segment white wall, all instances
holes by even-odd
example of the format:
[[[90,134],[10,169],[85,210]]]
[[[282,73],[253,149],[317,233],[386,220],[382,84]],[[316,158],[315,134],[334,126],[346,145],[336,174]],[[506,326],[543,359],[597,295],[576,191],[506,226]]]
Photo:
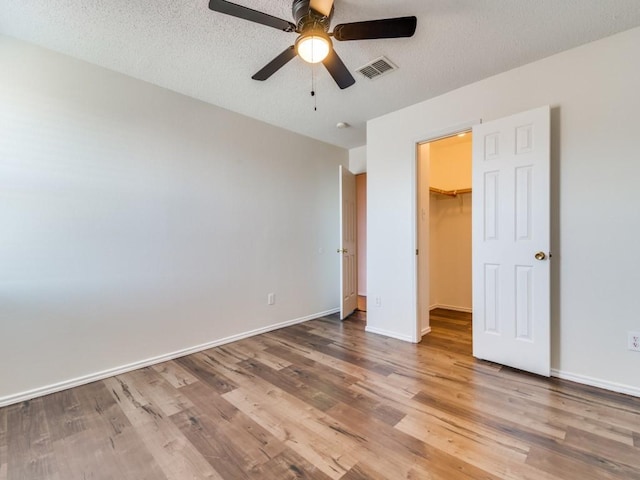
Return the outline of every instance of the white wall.
[[[552,363],[555,374],[586,382],[640,394],[640,354],[626,350],[627,330],[640,330],[640,296],[637,292],[640,281],[640,251],[636,246],[640,232],[640,191],[637,187],[640,170],[638,147],[640,64],[640,27],[551,57],[471,85],[369,122],[367,135],[368,205],[368,289],[370,297],[380,296],[381,306],[370,305],[367,322],[373,331],[387,332],[399,338],[412,339],[416,338],[415,255],[415,142],[479,118],[491,120],[547,104],[552,106]]]
[[[0,304],[0,404],[45,391],[45,387],[132,364],[188,348],[334,310],[339,303],[338,261],[333,253],[338,241],[338,165],[348,163],[348,152],[67,57],[0,36]],[[276,305],[267,307],[267,293],[276,292]]]
[[[353,148],[349,150],[349,170],[355,174],[366,173],[367,170],[366,165],[366,145],[359,147]]]

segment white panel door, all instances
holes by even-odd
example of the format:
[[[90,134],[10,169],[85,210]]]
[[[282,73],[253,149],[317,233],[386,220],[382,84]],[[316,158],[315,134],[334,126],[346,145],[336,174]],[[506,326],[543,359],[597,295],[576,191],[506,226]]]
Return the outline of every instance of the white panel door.
[[[545,376],[550,375],[550,161],[550,108],[547,106],[473,127],[473,356]]]
[[[357,274],[356,251],[356,231],[357,227],[355,175],[340,165],[340,225],[341,245],[337,252],[341,255],[341,293],[340,316],[342,320],[353,313],[357,306]]]

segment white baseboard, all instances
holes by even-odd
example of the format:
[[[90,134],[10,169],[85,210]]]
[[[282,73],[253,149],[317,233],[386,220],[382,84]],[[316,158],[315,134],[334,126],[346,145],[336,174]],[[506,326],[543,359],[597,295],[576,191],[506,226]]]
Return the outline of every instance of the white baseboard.
[[[462,307],[449,305],[441,304],[434,304],[429,307],[430,312],[431,311],[438,308],[443,309],[462,312],[468,313],[472,313],[472,308],[468,307]]]
[[[551,369],[551,376],[571,381],[578,383],[595,387],[611,391],[625,394],[637,397],[640,397],[640,388],[628,385],[621,384],[591,377],[562,371],[555,369]]]
[[[365,326],[365,331],[369,333],[373,333],[400,340],[412,343],[417,343],[418,339],[417,341],[412,337],[400,334],[399,333],[373,327]]]
[[[0,407],[6,406],[86,384],[164,362],[250,337],[333,314],[338,313],[341,309],[334,309],[287,321],[256,329],[188,348],[121,366],[57,383],[23,392],[6,396],[0,398]]]

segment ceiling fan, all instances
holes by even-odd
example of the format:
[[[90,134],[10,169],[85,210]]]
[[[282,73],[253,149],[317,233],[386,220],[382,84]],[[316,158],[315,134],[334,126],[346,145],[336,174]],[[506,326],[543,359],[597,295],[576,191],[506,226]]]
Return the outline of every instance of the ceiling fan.
[[[340,41],[411,37],[416,32],[417,20],[415,16],[402,17],[342,24],[336,25],[330,34],[329,29],[334,11],[334,0],[293,0],[292,8],[294,23],[236,4],[223,0],[210,0],[208,7],[212,10],[299,35],[294,45],[290,46],[254,75],[252,79],[262,81],[266,80],[295,57],[299,56],[308,63],[317,63],[322,62],[339,87],[344,89],[354,84],[355,80],[334,49],[331,38]]]

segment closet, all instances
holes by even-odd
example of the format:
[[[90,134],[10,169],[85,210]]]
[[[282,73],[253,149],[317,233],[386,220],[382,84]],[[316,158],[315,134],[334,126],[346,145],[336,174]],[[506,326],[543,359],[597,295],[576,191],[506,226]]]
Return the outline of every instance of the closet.
[[[429,275],[431,280],[429,298],[430,308],[442,308],[470,312],[472,304],[471,285],[471,206],[471,160],[472,154],[471,133],[460,136],[454,136],[430,143],[429,189],[430,193],[429,235],[430,255]]]
[[[428,321],[428,311],[437,308],[468,312],[472,311],[471,242],[471,223],[472,201],[471,196],[472,134],[468,132],[418,145],[418,243],[419,251],[427,251],[429,255],[420,255],[418,263],[418,277],[420,313],[424,334],[429,332]]]

